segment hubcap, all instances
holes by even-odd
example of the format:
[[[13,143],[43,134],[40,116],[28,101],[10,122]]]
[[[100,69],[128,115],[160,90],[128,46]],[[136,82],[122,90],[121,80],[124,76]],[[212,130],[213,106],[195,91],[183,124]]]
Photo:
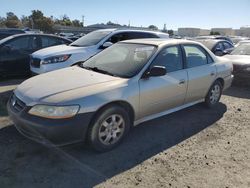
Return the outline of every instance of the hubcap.
[[[220,95],[220,86],[218,85],[214,85],[213,89],[211,91],[210,96],[210,100],[211,104],[216,104],[214,103],[218,102]]]
[[[98,135],[101,142],[106,145],[110,145],[116,143],[122,136],[124,132],[125,128],[125,122],[122,116],[118,114],[113,114],[109,116],[105,119],[105,120],[101,122],[101,125],[99,129],[99,133]]]

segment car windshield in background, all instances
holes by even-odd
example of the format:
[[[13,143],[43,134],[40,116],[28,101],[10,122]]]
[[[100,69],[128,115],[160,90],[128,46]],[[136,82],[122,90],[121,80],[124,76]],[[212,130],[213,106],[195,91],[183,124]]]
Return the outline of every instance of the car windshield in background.
[[[231,55],[250,55],[250,44],[241,44],[241,45],[235,48],[231,53]]]
[[[80,46],[82,47],[95,45],[97,44],[105,37],[110,33],[112,32],[110,31],[95,31],[93,32],[92,32],[82,37],[70,44],[70,46]]]
[[[82,66],[84,68],[90,69],[97,72],[100,72],[108,74],[125,78],[129,78],[132,77],[138,73],[147,62],[148,60],[156,50],[156,47],[151,45],[132,44],[122,43],[118,43],[107,49],[98,54],[92,58],[83,63]]]

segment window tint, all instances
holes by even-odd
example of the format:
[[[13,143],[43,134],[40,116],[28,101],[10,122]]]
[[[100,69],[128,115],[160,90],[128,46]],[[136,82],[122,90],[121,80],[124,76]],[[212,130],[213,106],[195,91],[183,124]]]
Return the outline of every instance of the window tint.
[[[222,43],[224,44],[224,49],[226,49],[233,48],[233,47],[230,43],[226,42]]]
[[[126,31],[126,33],[119,33],[112,36],[108,39],[108,41],[114,43],[112,44],[119,42],[119,41],[128,40],[129,39],[129,35]]]
[[[148,38],[160,38],[155,35],[151,33],[141,32],[122,32],[124,33],[119,33],[114,35],[108,39],[109,42],[116,43],[120,41],[133,39]]]
[[[42,41],[42,45],[43,49],[45,47],[53,46],[57,45],[64,44],[62,40],[55,37],[44,36],[40,37],[43,39],[41,39]]]
[[[29,43],[29,37],[27,36],[23,37],[19,37],[10,41],[11,42],[7,42],[6,45],[8,45],[14,50],[26,50],[30,48]]]
[[[151,65],[151,67],[154,66],[163,66],[166,68],[167,72],[171,72],[180,70],[183,68],[182,57],[180,47],[176,46],[172,46],[164,49],[160,52]]]
[[[201,47],[193,45],[184,45],[184,49],[186,54],[186,58],[187,68],[190,68],[203,65],[206,65],[208,61],[207,58],[207,56],[203,49]]]
[[[40,38],[37,36],[31,36],[31,49],[39,49],[41,45]]]
[[[131,32],[129,33],[128,34],[128,39],[133,39],[148,38],[159,38],[157,36],[151,33],[139,32]]]

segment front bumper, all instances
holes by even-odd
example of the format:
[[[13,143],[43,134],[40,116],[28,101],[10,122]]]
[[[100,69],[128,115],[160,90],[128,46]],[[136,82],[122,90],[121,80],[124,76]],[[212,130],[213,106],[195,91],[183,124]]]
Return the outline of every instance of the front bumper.
[[[224,78],[224,85],[223,90],[225,90],[231,86],[232,84],[233,78],[234,80],[234,75],[231,75]]]
[[[9,115],[10,119],[14,122],[15,126],[20,133],[29,138],[40,143],[47,144],[61,145],[65,145],[77,142],[84,141],[87,133],[88,127],[93,116],[94,112],[79,114],[72,118],[66,119],[51,119],[43,118],[35,116],[28,114],[30,107],[26,107],[21,111],[17,113],[10,101],[7,104],[7,108]]]

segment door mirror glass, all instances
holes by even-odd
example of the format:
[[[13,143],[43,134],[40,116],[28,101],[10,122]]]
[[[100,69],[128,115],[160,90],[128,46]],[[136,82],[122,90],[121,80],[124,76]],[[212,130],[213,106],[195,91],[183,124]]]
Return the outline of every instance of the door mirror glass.
[[[166,75],[166,71],[167,72],[165,67],[163,66],[154,66],[149,70],[151,71],[146,72],[143,77],[146,78],[151,77],[155,77],[162,76]]]
[[[113,45],[113,43],[111,42],[105,42],[102,46],[103,49],[107,48]]]

